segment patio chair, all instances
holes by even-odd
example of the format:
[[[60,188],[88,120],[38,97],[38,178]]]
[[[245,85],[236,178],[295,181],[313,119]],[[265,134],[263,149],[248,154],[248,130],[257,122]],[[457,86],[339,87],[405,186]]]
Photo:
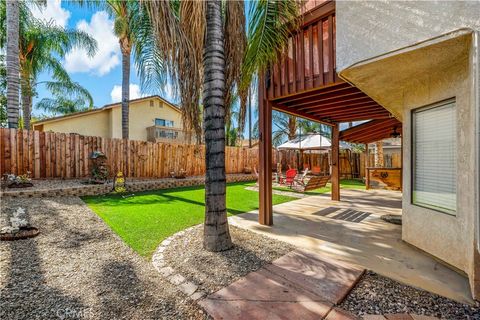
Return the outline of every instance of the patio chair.
[[[309,170],[310,169],[306,168],[303,173],[300,177],[295,179],[295,182],[301,185],[305,185],[305,179],[309,171]]]
[[[301,192],[305,192],[313,190],[320,188],[325,187],[327,183],[330,179],[329,175],[325,176],[312,176],[304,185],[300,184],[298,184],[293,187],[295,191]]]
[[[290,187],[292,187],[295,181],[295,178],[297,174],[297,170],[295,169],[290,169],[286,171],[285,184]]]

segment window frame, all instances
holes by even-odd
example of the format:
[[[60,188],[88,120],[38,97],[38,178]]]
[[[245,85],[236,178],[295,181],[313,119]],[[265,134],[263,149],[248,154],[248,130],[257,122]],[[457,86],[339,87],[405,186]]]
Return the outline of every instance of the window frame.
[[[447,215],[453,217],[457,217],[457,209],[458,203],[456,198],[455,203],[455,210],[437,207],[433,205],[421,204],[414,202],[415,181],[415,175],[416,171],[415,160],[416,156],[415,139],[416,128],[415,123],[415,113],[426,111],[436,108],[445,106],[453,103],[453,107],[456,115],[456,111],[457,105],[456,97],[452,97],[447,99],[413,109],[411,110],[410,115],[410,122],[411,126],[410,135],[410,144],[411,148],[410,163],[411,168],[410,173],[410,204],[419,207],[424,208]],[[455,144],[455,151],[459,150],[458,149],[458,144],[455,136],[456,143]],[[458,194],[457,190],[457,186],[455,186],[456,195]],[[455,183],[457,183],[457,178],[455,178]]]

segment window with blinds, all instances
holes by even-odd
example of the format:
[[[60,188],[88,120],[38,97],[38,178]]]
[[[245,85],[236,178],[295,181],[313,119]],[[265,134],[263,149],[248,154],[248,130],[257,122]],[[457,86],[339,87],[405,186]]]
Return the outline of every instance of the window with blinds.
[[[420,109],[413,112],[412,122],[413,126],[413,183],[412,202],[417,205],[427,207],[432,209],[450,214],[455,214],[456,210],[456,152],[457,148],[456,139],[456,123],[455,100],[450,100],[437,105]]]

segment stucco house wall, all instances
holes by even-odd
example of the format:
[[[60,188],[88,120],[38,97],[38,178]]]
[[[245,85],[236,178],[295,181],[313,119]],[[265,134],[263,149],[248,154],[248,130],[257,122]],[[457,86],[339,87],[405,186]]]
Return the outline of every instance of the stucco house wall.
[[[76,133],[82,135],[93,136],[110,137],[109,122],[109,116],[110,110],[101,110],[103,111],[80,114],[56,121],[54,121],[43,123],[33,123],[33,129],[47,132],[49,131],[67,133]]]
[[[381,104],[403,123],[403,214],[402,239],[466,274],[469,278],[472,294],[475,299],[480,299],[480,262],[477,244],[478,237],[479,181],[478,165],[480,149],[479,143],[478,78],[478,31],[480,27],[480,2],[443,1],[435,2],[362,1],[348,2],[338,1],[336,5],[337,29],[337,71],[343,78],[357,86]],[[457,208],[455,217],[412,204],[411,196],[412,148],[412,124],[411,113],[413,109],[432,104],[452,97],[456,98],[457,142]]]
[[[33,124],[33,128],[37,130],[70,133],[77,133],[82,135],[99,136],[106,138],[122,138],[121,121],[121,104],[106,105],[101,109],[88,112],[85,112],[38,122]],[[182,129],[182,124],[181,113],[179,109],[170,105],[158,97],[153,97],[149,98],[141,99],[131,101],[129,109],[129,138],[132,140],[147,140],[147,127],[154,126],[156,118],[174,121],[174,128]]]
[[[360,61],[367,59],[435,37],[461,28],[468,27],[480,31],[480,1],[336,1],[336,56],[337,72],[346,68]]]

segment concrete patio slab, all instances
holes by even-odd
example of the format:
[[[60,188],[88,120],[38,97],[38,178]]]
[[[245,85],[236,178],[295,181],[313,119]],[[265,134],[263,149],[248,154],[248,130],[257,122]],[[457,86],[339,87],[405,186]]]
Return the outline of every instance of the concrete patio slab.
[[[249,274],[245,277],[199,301],[200,305],[215,319],[322,319],[326,317],[338,301],[345,296],[363,273],[363,269],[345,264],[338,264],[330,260],[323,260],[319,256],[300,250],[288,254],[269,265]],[[335,312],[344,319],[354,319],[339,310]]]
[[[258,224],[258,212],[254,211],[230,217],[230,224],[269,236],[333,259],[333,260],[361,266],[379,274],[409,285],[441,295],[460,302],[472,303],[467,277],[456,272],[412,246],[401,240],[401,226],[388,223],[379,218],[386,214],[401,214],[401,193],[381,190],[350,190],[342,189],[342,201],[331,201],[329,195],[312,196],[274,206],[274,225],[270,227]]]

